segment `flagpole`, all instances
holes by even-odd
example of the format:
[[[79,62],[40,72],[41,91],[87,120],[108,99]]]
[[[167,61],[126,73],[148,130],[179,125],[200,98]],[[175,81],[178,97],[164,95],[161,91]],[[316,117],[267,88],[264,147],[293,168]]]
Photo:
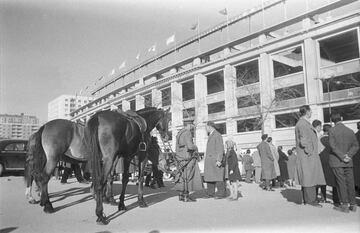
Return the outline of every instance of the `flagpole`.
[[[158,54],[157,47],[157,43],[155,43],[155,65],[156,63],[155,67],[156,73],[159,69],[158,58],[157,59]]]
[[[177,42],[175,33],[174,33],[175,47],[175,64],[177,61],[177,50],[176,52],[177,46]]]
[[[229,42],[230,41],[229,36],[229,22],[228,11],[228,7],[224,8],[226,9],[226,17],[227,31],[227,42]]]
[[[198,18],[197,27],[198,41],[198,54],[202,53],[201,52],[201,50],[200,45],[201,47],[200,40],[200,27],[199,16]]]

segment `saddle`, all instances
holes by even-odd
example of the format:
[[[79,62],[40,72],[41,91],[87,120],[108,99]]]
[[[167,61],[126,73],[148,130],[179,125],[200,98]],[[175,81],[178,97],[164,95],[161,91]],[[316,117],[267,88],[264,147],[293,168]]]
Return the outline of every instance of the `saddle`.
[[[126,118],[129,122],[128,126],[127,126],[125,134],[126,136],[127,142],[129,142],[135,137],[136,133],[136,127],[138,127],[142,136],[142,141],[144,140],[143,137],[144,134],[147,128],[147,124],[144,118],[137,114],[135,111],[129,110],[125,112],[123,112],[123,111],[119,109],[116,111]]]

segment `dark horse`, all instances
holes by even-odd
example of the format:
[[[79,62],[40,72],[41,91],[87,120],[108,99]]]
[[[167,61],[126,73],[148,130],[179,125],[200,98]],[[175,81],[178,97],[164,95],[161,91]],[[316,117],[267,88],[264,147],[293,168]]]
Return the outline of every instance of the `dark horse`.
[[[88,143],[85,136],[85,128],[83,125],[72,122],[68,120],[57,119],[49,122],[44,125],[35,133],[29,138],[27,158],[25,168],[25,178],[27,185],[26,195],[30,203],[35,203],[35,202],[31,195],[31,185],[34,178],[41,191],[40,205],[44,207],[44,211],[51,214],[54,210],[48,196],[48,182],[54,170],[56,165],[59,160],[70,162],[84,162],[90,159],[89,156]],[[148,128],[151,127],[153,120],[154,122],[153,116],[149,115],[149,111],[155,114],[154,118],[157,120],[152,127],[159,123],[163,115],[167,115],[162,110],[158,110],[154,108],[151,108],[146,111],[139,111],[139,115],[145,119],[148,124]],[[136,125],[128,119],[122,116],[118,113],[114,113],[123,119],[127,119],[127,123],[132,126],[127,129],[137,129]],[[128,130],[128,133],[131,137],[131,130]],[[164,113],[162,115],[158,113]]]
[[[139,146],[144,139],[149,140],[151,131],[156,127],[163,139],[167,140],[168,134],[168,128],[169,116],[168,112],[160,109],[152,108],[145,108],[136,112],[146,120],[147,126],[145,132],[141,133],[140,127],[132,127],[130,122],[122,115],[117,112],[109,111],[103,111],[97,113],[91,117],[86,126],[86,135],[90,137],[86,140],[89,144],[90,156],[92,171],[93,182],[95,191],[97,223],[102,224],[107,224],[108,220],[103,213],[103,196],[105,185],[110,190],[112,185],[108,182],[110,173],[114,165],[114,161],[119,157],[124,157],[124,171],[122,181],[122,188],[118,210],[126,210],[124,200],[126,187],[129,180],[129,166],[133,157],[137,154],[139,159],[139,175],[138,202],[140,207],[148,207],[143,198],[143,171],[147,162],[146,155],[148,153],[139,151]]]

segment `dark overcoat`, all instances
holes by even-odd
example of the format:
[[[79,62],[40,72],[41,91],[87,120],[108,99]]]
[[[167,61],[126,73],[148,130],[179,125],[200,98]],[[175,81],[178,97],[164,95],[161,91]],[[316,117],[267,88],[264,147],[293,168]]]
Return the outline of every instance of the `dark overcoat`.
[[[282,181],[289,179],[288,169],[287,164],[288,158],[285,153],[281,150],[278,150],[279,158],[278,162],[280,171],[280,180],[284,180]]]
[[[353,158],[353,164],[354,176],[355,186],[359,187],[360,189],[360,148],[357,153]],[[359,146],[360,144],[360,130],[357,130],[359,131],[355,134],[358,141]]]
[[[197,146],[193,144],[192,135],[189,129],[183,128],[185,129],[180,130],[176,138],[176,156],[180,163],[180,167],[184,168],[183,172],[178,173],[179,175],[176,180],[175,189],[179,191],[184,191],[184,182],[186,178],[188,181],[188,191],[190,192],[195,191],[199,191],[203,189],[203,185],[201,179],[200,170],[196,159],[194,158],[189,161],[192,155],[191,152],[197,150]]]
[[[320,141],[323,146],[323,150],[319,154],[323,170],[326,183],[326,185],[334,187],[336,187],[336,179],[334,174],[329,164],[329,157],[331,150],[331,148],[329,142],[329,136],[327,135],[323,135],[320,139]]]
[[[224,146],[223,139],[221,135],[218,131],[215,130],[209,135],[206,148],[206,151],[204,165],[204,180],[207,182],[211,182],[224,181],[225,177],[225,170],[223,166],[219,167],[216,166],[216,161],[222,162],[224,155]]]
[[[294,152],[293,154],[292,154],[288,156],[287,167],[289,178],[289,179],[293,180],[297,180],[296,179],[297,174],[296,169],[297,158]]]
[[[234,149],[231,149],[227,150],[226,154],[228,169],[228,179],[233,182],[235,181],[239,181],[241,180],[241,176],[239,168],[238,163],[237,155]],[[231,172],[232,170],[232,174]]]
[[[299,184],[304,187],[310,187],[318,185],[324,185],[326,184],[320,159],[318,152],[318,139],[316,131],[310,123],[310,122],[303,118],[300,118],[295,127],[296,146],[297,158],[297,176]]]
[[[330,167],[353,167],[353,160],[350,160],[350,162],[346,163],[342,160],[345,158],[345,154],[349,154],[347,155],[351,158],[355,156],[359,148],[358,142],[353,131],[340,122],[330,129],[329,134],[329,143],[331,148],[331,152],[329,156],[329,163]]]
[[[260,155],[261,161],[261,178],[264,179],[270,180],[276,178],[276,174],[274,164],[274,160],[270,147],[268,143],[264,141],[262,141],[257,147],[257,149]]]
[[[243,163],[245,171],[248,170],[253,170],[253,165],[252,167],[253,162],[254,162],[252,157],[248,154],[245,154],[243,157]]]

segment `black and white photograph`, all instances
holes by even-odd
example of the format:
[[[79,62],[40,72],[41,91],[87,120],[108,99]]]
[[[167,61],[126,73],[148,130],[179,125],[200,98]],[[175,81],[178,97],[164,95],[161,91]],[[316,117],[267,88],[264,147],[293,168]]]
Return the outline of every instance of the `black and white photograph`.
[[[195,232],[290,233],[316,232],[337,233],[359,233],[360,227],[360,0],[0,0],[0,233],[191,233]]]

